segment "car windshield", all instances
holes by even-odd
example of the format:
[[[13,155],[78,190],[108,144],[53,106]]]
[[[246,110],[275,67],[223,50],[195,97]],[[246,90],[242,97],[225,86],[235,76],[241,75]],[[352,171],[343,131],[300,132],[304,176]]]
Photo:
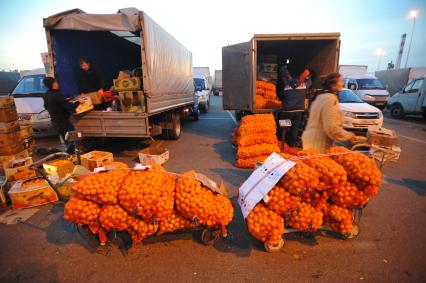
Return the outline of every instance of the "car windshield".
[[[372,78],[370,79],[358,79],[356,80],[358,87],[357,89],[361,90],[374,89],[384,90],[385,89],[381,82],[377,79]]]
[[[201,88],[201,90],[205,90],[205,84],[204,79],[196,78],[194,78],[195,87],[197,88]]]
[[[36,75],[34,76],[28,76],[23,78],[18,84],[15,88],[12,93],[12,96],[17,97],[39,97],[43,95],[47,90],[43,83],[44,75]]]
[[[349,90],[342,90],[339,94],[339,102],[342,103],[363,103],[363,102],[353,91]]]

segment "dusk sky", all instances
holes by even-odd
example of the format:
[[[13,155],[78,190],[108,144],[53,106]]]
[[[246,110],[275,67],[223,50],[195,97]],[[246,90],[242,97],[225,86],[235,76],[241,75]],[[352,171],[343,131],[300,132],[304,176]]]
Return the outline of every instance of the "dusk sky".
[[[195,1],[132,0],[113,1],[49,0],[31,1],[19,0],[9,1],[1,0],[0,5],[0,69],[31,69],[41,67],[40,53],[47,51],[42,23],[43,18],[68,9],[79,8],[89,13],[115,13],[119,8],[134,7],[143,10],[191,51],[193,55],[194,66],[208,66],[212,69],[221,69],[221,48],[226,45],[247,41],[256,33],[295,33],[318,32],[340,32],[342,44],[339,64],[364,64],[369,66],[369,72],[375,72],[379,61],[377,49],[382,48],[386,51],[379,67],[383,70],[391,60],[395,63],[402,33],[408,33],[402,64],[404,66],[412,29],[413,20],[408,17],[410,10],[414,9],[418,11],[415,31],[408,66],[426,66],[426,0],[381,1],[377,0],[337,1],[266,1],[235,0]]]

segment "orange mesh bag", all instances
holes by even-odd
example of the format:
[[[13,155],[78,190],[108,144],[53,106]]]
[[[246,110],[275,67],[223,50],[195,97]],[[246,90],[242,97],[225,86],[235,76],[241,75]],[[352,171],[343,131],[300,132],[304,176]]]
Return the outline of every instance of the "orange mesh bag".
[[[178,178],[176,185],[176,192],[175,203],[176,211],[182,216],[187,219],[195,222],[197,221],[202,225],[208,227],[212,227],[221,226],[224,237],[226,234],[226,227],[231,221],[233,217],[234,211],[231,201],[225,196],[213,192],[209,189],[202,186],[201,182],[195,179],[195,175],[193,171],[187,172]]]
[[[267,207],[262,203],[258,203],[249,214],[246,219],[248,229],[251,235],[257,239],[263,242],[274,245],[279,243],[284,233],[284,218]]]
[[[358,207],[364,207],[368,202],[368,197],[363,191],[359,191],[355,184],[351,183],[352,182],[348,182],[337,186],[330,190],[331,198],[333,203],[340,207],[351,209]]]
[[[332,159],[326,156],[322,157],[314,157],[303,159],[303,162],[315,169],[319,174],[319,184],[317,190],[329,189],[338,184],[346,183],[347,179],[347,175],[345,169],[339,164]],[[305,150],[297,152],[299,156],[307,156],[319,154],[319,151],[313,150]]]
[[[352,213],[350,210],[334,205],[329,205],[327,209],[327,213],[324,218],[324,222],[333,230],[345,235],[350,233],[352,229],[353,222],[353,218]]]
[[[254,168],[256,163],[263,163],[266,159],[268,156],[266,155],[262,155],[264,156],[258,156],[250,158],[244,159],[237,159],[236,164],[237,167],[240,168]]]
[[[115,230],[120,231],[124,231],[128,229],[129,224],[128,224],[130,216],[128,214],[121,206],[117,205],[104,205],[100,212],[99,221],[102,227],[107,231]]]
[[[323,213],[315,210],[312,206],[306,203],[302,202],[298,204],[298,207],[292,210],[289,218],[288,225],[293,228],[301,232],[308,232],[315,231],[322,225],[323,221]]]
[[[191,229],[196,227],[197,225],[176,213],[174,211],[174,213],[162,220],[159,224],[159,228],[158,235],[164,234],[165,233],[174,232],[180,230]]]
[[[297,207],[301,200],[301,198],[297,196],[292,195],[279,185],[275,185],[268,194],[268,201],[265,205],[275,212],[281,215],[283,215],[287,213],[292,209]]]
[[[105,204],[118,204],[118,193],[120,189],[123,178],[129,174],[129,170],[111,170],[109,171],[94,174],[90,174],[84,177],[72,186],[72,190],[77,193],[81,197],[98,203]]]
[[[160,165],[152,164],[151,167],[153,168],[141,171],[133,171],[124,179],[119,196],[120,203],[127,211],[133,215],[135,213],[146,221],[159,221],[162,219],[167,217],[173,213],[176,175],[168,173]]]
[[[374,160],[369,158],[363,154],[354,152],[350,153],[351,151],[343,147],[337,146],[339,147],[333,147],[327,152],[334,153],[349,153],[347,154],[342,154],[331,157],[346,170],[349,180],[357,185],[358,189],[363,191],[366,195],[372,197],[377,195],[381,182],[382,178],[382,174],[380,170],[377,166]]]
[[[151,235],[153,235],[158,229],[158,225],[146,222],[142,220],[137,219],[130,217],[129,220],[129,227],[128,231],[132,239],[132,248],[136,247],[136,245],[141,244],[143,240]]]
[[[259,156],[267,155],[268,156],[274,152],[279,153],[280,151],[279,147],[275,144],[271,144],[263,143],[261,144],[257,144],[249,146],[243,147],[238,147],[237,154],[237,158],[240,159],[245,159],[254,157]]]
[[[278,140],[276,134],[267,132],[263,133],[261,133],[251,134],[245,135],[238,138],[237,141],[238,146],[246,147],[248,146],[265,143],[268,144],[274,145],[278,145]]]
[[[319,184],[319,175],[317,171],[313,168],[309,166],[302,161],[296,159],[296,165],[291,168],[281,179],[279,183],[285,190],[294,195],[301,196],[308,194],[312,189],[316,189]],[[287,155],[283,155],[285,159],[289,159]]]

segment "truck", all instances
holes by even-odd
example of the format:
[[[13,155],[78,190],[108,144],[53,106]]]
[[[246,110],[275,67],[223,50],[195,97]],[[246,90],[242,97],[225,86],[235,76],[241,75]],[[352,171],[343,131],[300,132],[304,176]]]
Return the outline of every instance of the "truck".
[[[410,67],[412,68],[394,69],[375,71],[375,75],[381,82],[386,88],[391,96],[403,89],[407,84],[413,80],[426,75],[426,67]]]
[[[255,34],[249,41],[224,47],[222,49],[223,89],[223,108],[226,110],[237,110],[237,119],[242,115],[250,113],[268,113],[273,111],[273,109],[260,109],[256,108],[256,94],[257,68],[259,64],[265,62],[269,64],[275,65],[275,69],[279,69],[286,64],[290,73],[299,75],[306,67],[310,68],[312,73],[317,75],[311,77],[313,81],[312,87],[316,88],[320,87],[319,76],[332,72],[336,72],[338,67],[340,44],[340,33],[306,33],[304,34]]]
[[[213,92],[215,96],[218,96],[222,90],[222,70],[215,70]]]
[[[399,119],[403,118],[406,114],[422,114],[426,119],[426,77],[424,74],[423,77],[419,77],[413,80],[404,87],[390,98],[387,106],[390,111],[391,116],[394,118]]]
[[[53,67],[54,74],[59,82],[62,93],[67,97],[74,96],[79,93],[76,74],[79,70],[79,58],[86,58],[95,64],[104,74],[107,89],[111,86],[113,81],[122,70],[141,69],[141,90],[145,98],[146,112],[126,112],[94,110],[74,116],[74,127],[85,137],[150,137],[162,134],[171,139],[178,139],[181,133],[181,117],[192,115],[196,121],[198,117],[198,106],[195,99],[192,72],[192,53],[144,12],[133,8],[124,8],[113,14],[89,14],[79,9],[69,10],[44,19],[43,24],[45,31],[49,56],[45,56]]]
[[[368,66],[366,65],[339,65],[339,73],[343,75],[343,76],[352,75],[358,75],[367,74]]]
[[[195,87],[195,91],[196,99],[198,99],[198,106],[202,113],[207,113],[210,105],[210,96],[212,88],[210,72],[209,67],[193,67],[193,75]]]

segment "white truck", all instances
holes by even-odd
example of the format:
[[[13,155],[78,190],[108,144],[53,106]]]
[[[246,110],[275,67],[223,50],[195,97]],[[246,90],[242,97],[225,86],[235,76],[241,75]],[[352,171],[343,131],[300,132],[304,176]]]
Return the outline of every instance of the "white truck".
[[[201,112],[206,113],[208,112],[210,104],[210,96],[212,88],[210,72],[209,67],[193,67],[193,75],[195,87],[195,91],[196,99],[198,99],[198,106]]]
[[[352,90],[365,102],[375,106],[380,109],[384,109],[386,105],[389,98],[389,93],[380,81],[375,77],[371,75],[365,74],[359,74],[355,75],[348,75],[344,77],[345,87]]]
[[[390,109],[391,116],[397,119],[403,118],[407,114],[422,114],[426,119],[426,82],[425,84],[426,77],[421,77],[413,80],[408,84],[400,91],[395,94],[389,99],[387,107]]]
[[[222,90],[222,70],[215,70],[214,84],[213,88],[213,92],[215,96],[219,95]]]
[[[386,88],[389,91],[390,95],[393,95],[404,88],[408,83],[415,79],[426,76],[426,67],[410,67],[412,68],[395,69],[376,71],[375,75],[381,82]]]
[[[73,96],[79,94],[78,85],[76,75],[79,70],[79,58],[87,58],[103,71],[107,90],[121,70],[142,69],[141,80],[141,89],[145,98],[146,112],[125,112],[93,110],[76,116],[75,127],[85,137],[150,137],[162,134],[171,139],[178,139],[181,133],[181,117],[193,115],[194,120],[198,120],[198,111],[194,93],[194,84],[192,76],[192,53],[145,13],[134,8],[124,8],[113,14],[90,14],[78,9],[66,11],[46,18],[43,22],[46,33],[47,45],[49,54],[48,58],[54,67],[54,74],[60,83],[61,91],[65,96]]]
[[[351,75],[355,75],[366,74],[367,72],[368,66],[366,65],[339,65],[339,73],[344,76]]]

